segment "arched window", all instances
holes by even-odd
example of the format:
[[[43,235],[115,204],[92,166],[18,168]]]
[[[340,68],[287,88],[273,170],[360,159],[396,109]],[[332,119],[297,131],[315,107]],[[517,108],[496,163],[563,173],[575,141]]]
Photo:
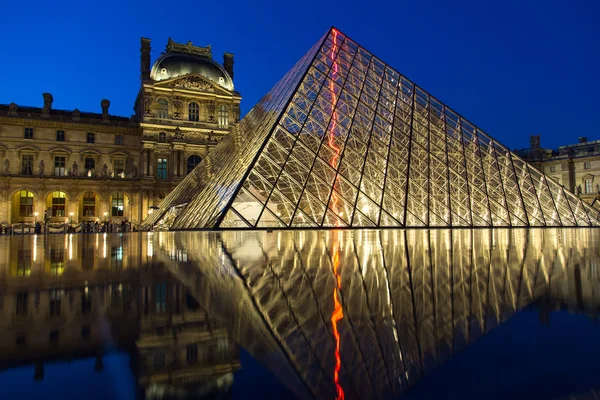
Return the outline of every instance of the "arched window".
[[[168,104],[167,100],[163,99],[159,99],[157,102],[158,106],[157,114],[157,118],[162,119],[167,119],[169,118],[168,111]]]
[[[162,143],[166,142],[166,133],[164,132],[160,132],[159,134],[158,141]]]
[[[200,165],[201,160],[200,156],[196,155],[193,155],[189,157],[187,161],[187,174],[189,174],[199,163]]]
[[[29,217],[33,215],[33,211],[34,197],[32,192],[24,190],[21,190],[19,195],[20,199],[19,217]]]
[[[199,121],[199,106],[196,102],[191,102],[190,104],[189,102],[188,113],[188,117],[189,121]]]
[[[52,216],[59,217],[65,217],[66,215],[65,209],[66,205],[66,193],[59,191],[53,191],[52,194]]]
[[[111,216],[116,217],[122,217],[124,214],[124,194],[122,193],[115,193],[112,195],[111,210]]]
[[[226,105],[222,105],[219,107],[218,118],[218,124],[220,128],[224,128],[228,126],[228,108]]]

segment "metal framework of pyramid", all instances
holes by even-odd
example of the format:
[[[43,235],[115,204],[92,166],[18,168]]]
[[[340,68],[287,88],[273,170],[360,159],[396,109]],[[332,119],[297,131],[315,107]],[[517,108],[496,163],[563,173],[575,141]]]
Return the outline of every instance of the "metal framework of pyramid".
[[[409,227],[582,226],[600,226],[598,211],[548,177],[336,29],[332,27],[215,149],[161,204],[158,210],[146,220],[148,224],[174,229],[215,228]]]

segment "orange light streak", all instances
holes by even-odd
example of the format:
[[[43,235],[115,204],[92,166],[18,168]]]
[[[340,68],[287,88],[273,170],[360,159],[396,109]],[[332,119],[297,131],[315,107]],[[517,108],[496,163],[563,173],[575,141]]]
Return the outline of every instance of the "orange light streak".
[[[335,353],[335,358],[336,362],[334,372],[334,380],[337,394],[335,399],[342,400],[345,398],[344,391],[339,381],[339,374],[341,367],[340,342],[340,337],[337,324],[343,317],[343,310],[338,297],[338,291],[341,290],[341,278],[338,272],[339,260],[339,252],[337,236],[337,231],[334,238],[332,254],[333,273],[336,279],[336,286],[333,291],[334,309],[331,318],[333,333],[336,344]],[[334,138],[337,121],[337,113],[335,109],[337,99],[333,82],[338,72],[338,66],[335,57],[337,50],[337,32],[333,29],[333,45],[330,56],[333,63],[332,70],[332,78],[329,85],[332,95],[332,120],[328,140],[328,144],[330,148],[334,149],[335,154],[329,163],[335,170],[340,151],[340,148],[335,145]],[[334,212],[338,213],[337,208],[338,198],[335,192],[332,192],[332,207]],[[334,183],[334,190],[336,185],[338,177],[336,176]]]

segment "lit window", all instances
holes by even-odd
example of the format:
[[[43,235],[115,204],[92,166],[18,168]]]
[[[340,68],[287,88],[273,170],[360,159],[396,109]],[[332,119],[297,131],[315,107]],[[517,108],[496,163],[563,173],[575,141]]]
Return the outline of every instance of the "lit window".
[[[86,173],[89,171],[91,171],[93,172],[95,168],[95,159],[90,157],[86,157],[84,160],[84,165]]]
[[[95,143],[95,134],[92,132],[88,132],[87,135],[87,143]]]
[[[159,99],[157,102],[158,106],[157,114],[157,118],[162,119],[167,119],[169,118],[168,113],[168,104],[167,100],[163,99]]]
[[[62,156],[56,156],[54,159],[54,164],[55,168],[54,173],[55,176],[65,176],[66,174],[66,157]]]
[[[189,102],[188,113],[188,117],[189,121],[199,121],[199,106],[196,102],[191,102],[190,104]]]
[[[65,217],[66,213],[65,211],[66,201],[66,193],[59,191],[54,191],[52,194],[52,216],[61,217]]]
[[[584,169],[587,169],[585,170],[591,169],[591,163],[590,161],[586,161],[585,163],[584,161]]]
[[[21,190],[20,193],[20,200],[19,217],[29,217],[33,215],[33,210],[34,198],[33,193],[25,190]]]
[[[95,216],[96,194],[93,192],[85,192],[83,198],[82,202],[83,208],[83,216],[86,217],[93,217]]]
[[[50,274],[53,276],[60,276],[64,272],[65,260],[65,248],[60,248],[56,249],[50,249]]]
[[[219,108],[218,119],[218,123],[219,127],[224,128],[228,126],[228,110],[227,106],[223,105],[222,104]]]
[[[33,139],[33,128],[25,128],[24,131],[24,138],[27,139]]]
[[[587,194],[589,193],[593,193],[593,180],[591,179],[585,179],[584,181],[585,187],[585,191],[583,192]]]
[[[116,135],[115,138],[115,145],[123,145],[123,136],[121,135]]]
[[[22,157],[22,167],[21,174],[24,175],[33,175],[33,155],[25,155],[23,156]]]
[[[115,193],[112,197],[112,202],[111,215],[114,217],[122,217],[124,214],[124,194],[122,193]]]
[[[157,169],[157,178],[159,179],[163,179],[163,180],[167,179],[167,159],[165,158],[158,158]]]
[[[159,139],[158,141],[162,143],[166,142],[166,133],[164,132],[160,132],[159,135]]]
[[[65,141],[65,131],[63,130],[57,130],[56,133],[56,140],[59,141]]]
[[[113,163],[114,171],[115,175],[117,175],[123,172],[125,168],[125,160],[121,159],[115,159]]]
[[[187,174],[188,174],[201,162],[201,158],[197,155],[193,155],[189,157],[187,161]]]

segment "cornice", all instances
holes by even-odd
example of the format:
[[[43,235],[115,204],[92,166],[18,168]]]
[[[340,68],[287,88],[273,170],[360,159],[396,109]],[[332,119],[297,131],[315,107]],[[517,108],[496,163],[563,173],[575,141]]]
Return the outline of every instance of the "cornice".
[[[83,122],[69,121],[61,121],[31,118],[0,117],[0,125],[15,125],[32,127],[37,128],[58,128],[75,130],[110,133],[125,133],[134,134],[139,133],[139,126],[130,127],[110,125],[110,123],[106,124],[92,124]]]

